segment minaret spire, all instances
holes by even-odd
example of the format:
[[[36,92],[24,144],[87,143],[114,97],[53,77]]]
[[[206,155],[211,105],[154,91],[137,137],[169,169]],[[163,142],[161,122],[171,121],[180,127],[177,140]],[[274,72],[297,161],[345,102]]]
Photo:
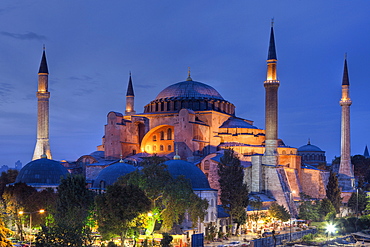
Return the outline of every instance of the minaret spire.
[[[350,130],[350,107],[352,103],[349,93],[349,78],[348,74],[347,59],[345,55],[342,83],[342,96],[340,102],[339,102],[342,109],[341,124],[341,158],[338,175],[339,177],[339,186],[344,190],[350,190],[354,189],[354,174],[353,167],[351,163],[351,153]]]
[[[265,91],[265,129],[266,133],[265,146],[265,164],[276,165],[278,164],[277,150],[278,136],[278,90],[280,83],[277,78],[277,59],[275,43],[274,35],[273,20],[272,20],[268,53],[267,64],[267,77],[264,83]]]
[[[133,88],[131,72],[129,74],[129,79],[127,91],[126,96],[126,107],[125,114],[128,115],[133,115],[137,112],[134,109],[134,97],[135,97]]]
[[[46,57],[45,50],[45,46],[43,46],[43,52],[38,74],[38,89],[37,93],[38,103],[37,133],[37,140],[32,160],[39,159],[43,156],[45,156],[49,159],[53,159],[52,158],[49,141],[49,103],[50,93],[48,90],[48,75],[49,75]]]

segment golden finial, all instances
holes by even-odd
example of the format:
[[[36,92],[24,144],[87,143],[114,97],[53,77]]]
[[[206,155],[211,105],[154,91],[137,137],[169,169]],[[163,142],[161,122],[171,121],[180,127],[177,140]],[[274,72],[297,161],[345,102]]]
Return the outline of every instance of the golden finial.
[[[272,18],[271,21],[271,27],[275,26],[274,25],[274,18]]]
[[[181,158],[178,154],[178,148],[177,146],[175,150],[176,150],[175,156],[172,158],[175,160],[180,160]]]
[[[344,59],[347,60],[347,53],[344,54]]]
[[[43,45],[43,51],[45,51],[46,50],[45,45],[44,43]]]
[[[190,75],[190,67],[188,67],[188,76],[187,81],[192,81],[192,79]]]

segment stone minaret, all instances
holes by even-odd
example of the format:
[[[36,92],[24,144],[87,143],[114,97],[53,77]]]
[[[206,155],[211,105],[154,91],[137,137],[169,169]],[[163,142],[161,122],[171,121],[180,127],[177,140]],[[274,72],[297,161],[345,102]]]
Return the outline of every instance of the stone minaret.
[[[33,160],[41,158],[42,156],[46,156],[48,159],[52,159],[49,141],[49,104],[50,92],[48,92],[48,69],[45,52],[45,46],[44,48],[42,58],[38,74],[38,90],[36,94],[37,95],[38,103],[37,136],[37,140],[36,145],[33,156]]]
[[[135,97],[132,83],[131,72],[130,74],[129,81],[127,90],[126,99],[126,106],[125,115],[133,115],[137,112],[134,109],[134,97]]]
[[[264,163],[271,165],[277,165],[278,163],[277,149],[278,141],[278,90],[280,83],[277,77],[277,58],[275,46],[274,34],[273,25],[273,21],[271,27],[270,41],[267,62],[267,78],[264,82],[265,92],[265,132],[266,130],[265,146]]]
[[[350,107],[352,103],[349,93],[349,80],[347,64],[347,59],[345,59],[344,64],[344,69],[342,83],[342,96],[340,102],[339,102],[342,109],[341,124],[341,160],[338,173],[339,177],[339,183],[343,190],[353,189],[354,183],[353,179],[354,177],[353,167],[351,163],[351,154],[350,131]]]

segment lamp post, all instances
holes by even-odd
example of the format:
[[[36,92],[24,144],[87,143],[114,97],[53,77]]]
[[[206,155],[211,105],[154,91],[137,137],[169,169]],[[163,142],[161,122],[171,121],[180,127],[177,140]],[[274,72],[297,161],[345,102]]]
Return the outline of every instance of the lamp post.
[[[328,239],[329,241],[330,233],[334,233],[336,229],[334,224],[330,222],[331,223],[328,223],[326,227],[326,231],[328,232]]]
[[[29,221],[30,234],[31,236],[32,234],[32,214],[39,213],[41,214],[45,212],[45,210],[43,209],[39,209],[41,210],[33,212],[29,212],[19,211],[18,213],[19,215],[28,214],[30,215],[30,223]],[[29,247],[31,247],[32,243],[32,239],[30,235],[30,241]]]

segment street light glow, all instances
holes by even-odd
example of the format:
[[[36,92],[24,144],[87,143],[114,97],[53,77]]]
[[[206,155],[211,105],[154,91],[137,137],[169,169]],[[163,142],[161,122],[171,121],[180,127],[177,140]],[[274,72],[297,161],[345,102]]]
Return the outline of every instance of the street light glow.
[[[334,224],[333,223],[329,223],[328,225],[327,223],[326,230],[330,233],[334,233],[336,229]]]

